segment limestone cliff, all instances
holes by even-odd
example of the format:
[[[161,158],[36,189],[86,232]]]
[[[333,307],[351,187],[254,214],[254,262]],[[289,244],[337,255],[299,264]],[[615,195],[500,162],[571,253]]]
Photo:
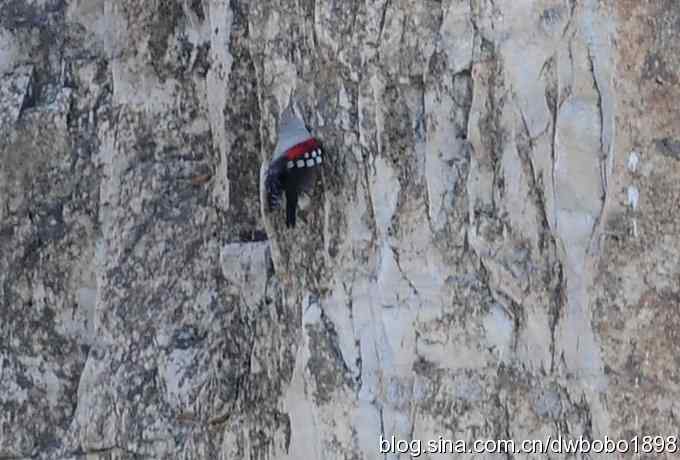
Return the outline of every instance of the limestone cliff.
[[[393,459],[379,451],[379,436],[409,439],[455,439],[628,438],[637,435],[677,435],[680,422],[680,80],[680,5],[672,0],[267,0],[0,0],[0,459],[38,458],[93,459]],[[282,213],[263,213],[260,184],[275,143],[279,115],[292,98],[326,151],[323,174],[299,215],[296,231],[285,229]],[[468,458],[564,458],[568,456],[479,454]]]

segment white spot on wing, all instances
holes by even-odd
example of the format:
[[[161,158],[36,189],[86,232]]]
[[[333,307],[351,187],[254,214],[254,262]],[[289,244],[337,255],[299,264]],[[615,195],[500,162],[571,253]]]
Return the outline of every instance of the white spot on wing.
[[[305,161],[301,159],[299,161],[298,159],[296,163],[298,168],[302,168],[305,167]]]
[[[319,157],[315,157],[317,158],[315,159],[317,164],[321,164],[322,163],[322,159],[321,156],[317,156]]]
[[[314,159],[317,155],[317,152],[315,151],[312,152],[312,156]]]
[[[306,163],[308,167],[310,167],[314,166],[314,160],[312,159],[308,159]]]
[[[292,161],[288,161],[287,164],[287,168],[290,169],[294,167],[294,162]]]
[[[304,157],[305,158],[309,158],[309,152],[305,152]]]

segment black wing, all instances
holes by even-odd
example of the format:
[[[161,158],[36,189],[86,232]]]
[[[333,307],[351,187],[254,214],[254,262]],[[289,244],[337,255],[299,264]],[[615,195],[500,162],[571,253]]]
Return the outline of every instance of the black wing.
[[[270,165],[266,175],[265,185],[267,196],[267,203],[270,209],[278,208],[281,203],[281,198],[284,191],[285,184],[286,164],[286,159],[284,156],[273,161]]]

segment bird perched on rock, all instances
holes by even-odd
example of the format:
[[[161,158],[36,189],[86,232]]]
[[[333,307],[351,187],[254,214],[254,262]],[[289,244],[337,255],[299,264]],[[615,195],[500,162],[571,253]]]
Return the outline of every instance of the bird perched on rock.
[[[281,197],[285,191],[286,203],[286,222],[288,227],[294,227],[296,222],[296,211],[299,193],[311,185],[322,162],[322,150],[320,144],[307,130],[302,119],[296,115],[291,106],[282,113],[279,128],[277,144],[270,164],[266,174],[265,184],[267,197],[267,202],[270,209],[279,208]]]

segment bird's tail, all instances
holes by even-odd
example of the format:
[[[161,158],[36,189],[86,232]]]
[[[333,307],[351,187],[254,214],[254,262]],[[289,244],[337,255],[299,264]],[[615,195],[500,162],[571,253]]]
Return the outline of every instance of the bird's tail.
[[[294,186],[286,189],[286,223],[289,228],[295,227],[296,221],[296,213],[298,198],[297,191]]]

